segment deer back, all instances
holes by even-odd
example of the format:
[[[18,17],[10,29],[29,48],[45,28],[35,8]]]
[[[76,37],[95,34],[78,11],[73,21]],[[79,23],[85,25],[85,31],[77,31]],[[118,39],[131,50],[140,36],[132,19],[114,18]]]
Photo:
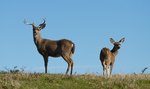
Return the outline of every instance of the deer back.
[[[103,48],[101,51],[100,56],[101,61],[108,60],[108,59],[111,60],[115,57],[114,56],[112,52],[107,48]]]

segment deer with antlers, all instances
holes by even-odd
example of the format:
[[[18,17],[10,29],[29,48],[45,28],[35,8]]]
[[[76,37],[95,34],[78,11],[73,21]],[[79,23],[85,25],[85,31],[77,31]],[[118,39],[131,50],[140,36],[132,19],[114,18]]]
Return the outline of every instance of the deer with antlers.
[[[110,50],[107,48],[106,47],[101,50],[100,55],[100,60],[103,67],[103,74],[105,77],[105,69],[107,73],[108,78],[109,76],[109,66],[111,66],[110,74],[112,77],[112,71],[115,60],[116,55],[117,55],[119,50],[122,43],[124,42],[125,38],[122,38],[119,42],[115,42],[111,37],[110,40],[110,41],[114,46],[112,50]]]
[[[68,67],[66,73],[67,75],[70,68],[71,66],[71,73],[70,73],[72,76],[74,61],[73,63],[72,56],[73,52],[74,54],[75,48],[75,44],[69,40],[65,39],[58,40],[56,41],[45,39],[42,38],[40,33],[41,29],[45,28],[46,24],[45,25],[46,19],[47,18],[43,19],[45,21],[37,27],[35,27],[34,23],[32,24],[26,22],[28,21],[24,20],[24,23],[28,25],[32,25],[33,29],[33,34],[34,42],[36,46],[39,53],[43,56],[45,65],[45,73],[47,73],[47,68],[48,58],[49,56],[54,57],[60,57],[60,56],[68,63]]]

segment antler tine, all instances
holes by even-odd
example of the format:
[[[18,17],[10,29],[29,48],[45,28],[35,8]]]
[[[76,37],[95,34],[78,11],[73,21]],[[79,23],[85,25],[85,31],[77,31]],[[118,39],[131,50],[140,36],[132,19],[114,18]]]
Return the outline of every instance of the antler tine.
[[[41,24],[45,24],[46,20],[46,16],[45,19],[43,17],[44,22]]]
[[[24,18],[24,23],[28,25],[32,25],[34,24],[27,23],[27,22]]]
[[[45,19],[43,17],[44,22],[38,26],[41,30],[42,29],[46,26],[45,21],[46,23],[46,16]]]
[[[46,16],[45,19],[43,18],[45,24],[46,20]]]

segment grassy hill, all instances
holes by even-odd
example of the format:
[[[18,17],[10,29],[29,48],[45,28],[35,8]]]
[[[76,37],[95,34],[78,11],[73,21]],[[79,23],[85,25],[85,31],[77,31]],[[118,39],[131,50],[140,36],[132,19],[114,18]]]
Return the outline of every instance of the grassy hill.
[[[104,77],[101,75],[95,75],[94,73],[90,74],[80,75],[75,75],[69,76],[71,75],[57,74],[52,74],[34,73],[0,73],[0,89],[150,89],[150,74],[130,74],[126,75],[120,74],[114,75],[111,77],[110,78]]]

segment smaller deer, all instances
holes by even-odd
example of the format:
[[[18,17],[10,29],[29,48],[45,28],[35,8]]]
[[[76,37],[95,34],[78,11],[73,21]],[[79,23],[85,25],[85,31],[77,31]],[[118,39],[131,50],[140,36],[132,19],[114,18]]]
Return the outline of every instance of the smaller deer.
[[[112,71],[115,60],[116,55],[117,55],[119,50],[122,43],[124,42],[125,38],[122,38],[119,42],[115,42],[111,37],[110,40],[110,41],[113,45],[114,43],[114,46],[112,50],[110,50],[107,48],[106,47],[102,49],[100,53],[100,57],[101,63],[103,67],[103,74],[105,77],[105,69],[107,73],[108,78],[109,76],[109,66],[111,66],[110,74],[112,77]]]

